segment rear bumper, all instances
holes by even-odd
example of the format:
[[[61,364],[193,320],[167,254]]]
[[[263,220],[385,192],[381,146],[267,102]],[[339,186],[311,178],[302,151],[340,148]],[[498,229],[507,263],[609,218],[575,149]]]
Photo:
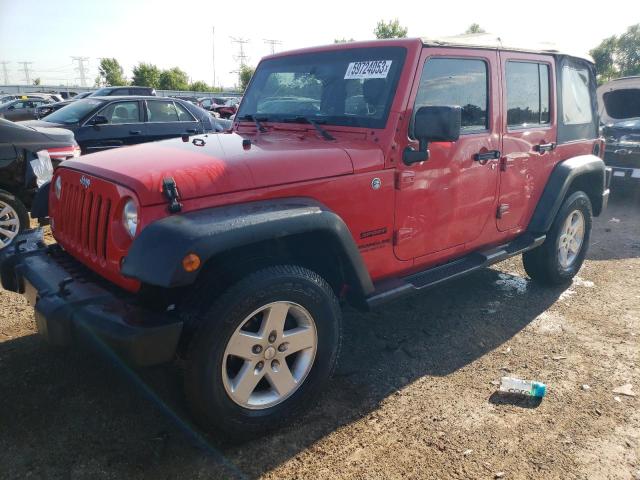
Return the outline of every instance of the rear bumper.
[[[170,313],[151,311],[136,304],[135,297],[122,291],[106,288],[82,275],[70,257],[56,246],[45,246],[42,240],[42,230],[29,230],[18,236],[11,245],[0,253],[0,269],[2,284],[5,289],[23,294],[34,308],[36,324],[39,332],[53,345],[67,346],[73,343],[85,344],[100,351],[112,351],[134,365],[145,366],[173,360],[182,331],[183,323]]]

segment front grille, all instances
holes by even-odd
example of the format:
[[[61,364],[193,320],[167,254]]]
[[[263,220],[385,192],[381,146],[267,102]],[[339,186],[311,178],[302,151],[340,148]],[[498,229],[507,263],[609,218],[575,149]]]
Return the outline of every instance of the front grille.
[[[105,198],[99,193],[87,190],[76,182],[72,183],[62,180],[62,193],[60,201],[62,215],[57,218],[56,229],[57,234],[65,245],[101,261],[106,260],[109,219],[112,206],[110,198]]]

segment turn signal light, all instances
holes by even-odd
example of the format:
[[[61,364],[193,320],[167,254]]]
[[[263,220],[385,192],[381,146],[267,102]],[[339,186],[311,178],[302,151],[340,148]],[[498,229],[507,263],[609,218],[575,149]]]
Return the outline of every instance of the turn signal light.
[[[182,264],[183,268],[186,272],[194,272],[200,267],[201,263],[200,257],[196,254],[190,253],[185,256],[182,260]]]

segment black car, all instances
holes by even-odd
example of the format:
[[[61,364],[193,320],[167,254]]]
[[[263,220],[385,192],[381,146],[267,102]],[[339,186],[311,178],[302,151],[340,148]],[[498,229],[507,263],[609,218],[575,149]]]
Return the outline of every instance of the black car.
[[[181,136],[222,131],[230,127],[213,118],[208,112],[188,102],[177,99],[160,97],[114,96],[100,97],[96,95],[73,102],[40,120],[21,122],[26,125],[38,127],[62,127],[73,131],[83,154],[112,148]]]
[[[20,231],[29,227],[29,211],[36,189],[50,178],[44,175],[63,160],[78,156],[80,151],[71,131],[57,128],[40,129],[25,126],[0,118],[0,248],[6,247]]]
[[[111,86],[107,87],[103,87],[93,92],[92,92],[90,96],[156,96],[156,92],[154,88],[150,87],[138,86]]]

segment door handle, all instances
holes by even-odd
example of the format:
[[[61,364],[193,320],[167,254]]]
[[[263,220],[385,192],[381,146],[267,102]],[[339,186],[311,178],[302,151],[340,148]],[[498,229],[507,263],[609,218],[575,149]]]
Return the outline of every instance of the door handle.
[[[492,160],[500,158],[501,152],[498,150],[490,150],[485,152],[477,153],[474,156],[474,160],[479,162],[479,163],[483,165],[485,164],[490,160]]]
[[[534,146],[534,151],[541,153],[552,151],[556,148],[556,144],[552,142],[552,143],[541,144]]]
[[[132,135],[137,135],[141,134],[141,131],[139,130],[131,130],[128,132]]]

